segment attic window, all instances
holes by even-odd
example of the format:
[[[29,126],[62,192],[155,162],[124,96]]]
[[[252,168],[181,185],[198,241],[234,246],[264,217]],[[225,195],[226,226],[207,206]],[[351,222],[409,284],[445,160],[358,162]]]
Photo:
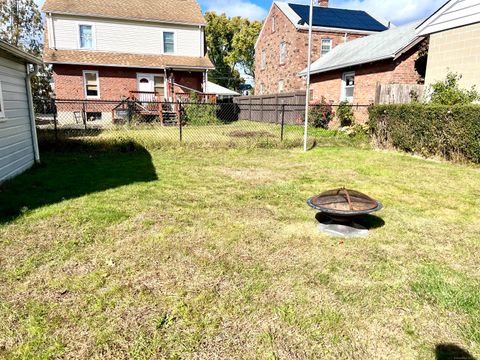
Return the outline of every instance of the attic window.
[[[80,24],[79,27],[79,48],[82,49],[94,49],[94,32],[93,25],[85,24]]]
[[[164,32],[163,35],[163,41],[164,53],[169,54],[173,53],[175,52],[175,48],[174,33],[172,32]]]
[[[264,48],[261,53],[261,68],[262,70],[266,68],[266,51]]]

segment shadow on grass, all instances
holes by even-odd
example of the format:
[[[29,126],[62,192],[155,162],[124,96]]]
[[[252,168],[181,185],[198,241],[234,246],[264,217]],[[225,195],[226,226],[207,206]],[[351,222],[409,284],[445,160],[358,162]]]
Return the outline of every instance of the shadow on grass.
[[[17,177],[0,185],[0,223],[12,221],[24,212],[66,200],[80,197],[85,195],[139,182],[146,182],[158,180],[151,156],[146,149],[133,142],[117,142],[110,144],[83,144],[71,141],[67,146],[63,146],[61,151],[42,151],[42,164],[37,166]]]
[[[372,215],[365,215],[363,216],[358,218],[354,218],[353,221],[358,224],[369,230],[383,227],[385,225],[385,221],[379,217]],[[329,217],[324,214],[320,212],[318,212],[315,217],[319,223],[327,223],[331,221]]]
[[[454,344],[438,344],[435,349],[436,360],[475,360],[477,359],[465,350],[458,346]]]

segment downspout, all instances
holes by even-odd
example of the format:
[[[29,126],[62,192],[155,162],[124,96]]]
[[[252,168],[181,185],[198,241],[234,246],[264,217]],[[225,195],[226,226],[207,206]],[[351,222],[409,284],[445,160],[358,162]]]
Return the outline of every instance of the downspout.
[[[33,65],[33,70],[34,71],[30,72],[29,64],[26,64],[27,77],[26,78],[27,99],[29,107],[29,111],[31,132],[33,146],[34,152],[34,157],[36,164],[40,163],[40,156],[36,129],[34,108],[31,84],[31,79],[36,76],[39,70],[39,66],[36,64]]]

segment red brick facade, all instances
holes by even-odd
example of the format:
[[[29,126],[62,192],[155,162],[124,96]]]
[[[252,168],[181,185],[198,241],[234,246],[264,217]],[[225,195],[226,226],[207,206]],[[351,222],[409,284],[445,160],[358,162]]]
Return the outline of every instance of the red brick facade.
[[[83,73],[84,70],[93,70],[98,71],[100,88],[100,100],[118,100],[123,96],[128,97],[131,91],[137,91],[137,73],[143,73],[164,75],[164,71],[160,70],[114,67],[79,66],[73,65],[55,64],[53,67],[53,77],[55,85],[55,91],[57,99],[85,99]],[[203,72],[173,71],[175,82],[196,90],[202,91],[203,77]],[[172,71],[167,71],[168,78],[172,73]]]
[[[284,92],[290,92],[305,89],[305,81],[297,75],[307,66],[308,40],[308,31],[302,30],[298,30],[281,10],[274,4],[270,13],[265,22],[265,24],[256,46],[255,57],[255,72],[256,78],[255,93],[260,94],[263,86],[263,94],[273,94],[279,92],[279,82],[283,80],[284,88]],[[332,48],[344,42],[367,36],[369,34],[361,33],[350,33],[338,32],[314,31],[313,35],[312,50],[312,60],[320,58],[321,44],[322,39],[332,39]],[[280,46],[283,41],[286,44],[285,63],[280,65]],[[266,59],[266,66],[262,70],[262,51],[265,51]],[[275,21],[275,31],[273,31],[272,21]],[[322,6],[328,6],[328,2],[324,1]]]
[[[355,83],[353,99],[353,104],[368,105],[373,103],[375,99],[377,84],[417,84],[421,82],[421,79],[415,68],[415,64],[418,54],[418,45],[400,57],[396,60],[386,60],[358,66],[320,74],[315,74],[311,76],[313,99],[319,99],[323,96],[328,100],[336,104],[342,101],[342,76],[344,72],[355,72]],[[365,121],[367,116],[366,107],[360,106],[356,112],[357,120],[361,122]]]

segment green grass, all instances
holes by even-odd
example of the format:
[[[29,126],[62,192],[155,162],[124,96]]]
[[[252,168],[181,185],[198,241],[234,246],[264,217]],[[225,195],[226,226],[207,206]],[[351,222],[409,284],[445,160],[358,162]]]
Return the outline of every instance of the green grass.
[[[56,152],[43,151],[43,164],[0,187],[0,357],[8,359],[89,358],[159,358],[368,359],[440,359],[454,345],[480,357],[480,271],[478,266],[480,214],[480,168],[425,160],[393,152],[383,152],[353,147],[327,146],[331,140],[318,138],[318,147],[306,154],[298,149],[232,148],[144,148],[119,142],[120,151],[71,148]],[[368,238],[342,241],[317,233],[314,212],[304,203],[308,197],[323,190],[343,186],[355,188],[381,200],[386,209],[368,220],[373,227]]]

